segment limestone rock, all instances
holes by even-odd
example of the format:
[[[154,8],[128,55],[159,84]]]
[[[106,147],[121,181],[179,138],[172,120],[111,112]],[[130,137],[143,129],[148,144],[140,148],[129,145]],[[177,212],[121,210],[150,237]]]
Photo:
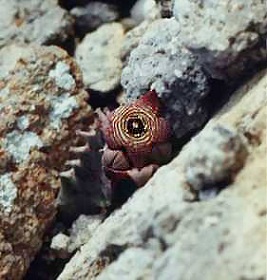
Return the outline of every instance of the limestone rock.
[[[196,144],[190,141],[173,161],[159,169],[145,187],[137,191],[129,201],[101,224],[96,230],[93,236],[68,263],[58,279],[62,280],[73,279],[95,279],[88,276],[93,275],[98,279],[116,279],[122,275],[127,279],[169,279],[183,279],[187,280],[204,279],[229,279],[233,280],[250,279],[264,279],[266,275],[266,250],[264,245],[266,240],[266,184],[266,150],[267,146],[266,137],[267,98],[266,94],[267,84],[267,72],[265,71],[235,93],[229,102],[207,125],[202,131],[202,135],[210,133],[211,126],[229,126],[236,130],[239,136],[246,138],[246,146],[248,153],[244,166],[236,172],[232,182],[213,199],[206,201],[189,202],[184,200],[188,185],[185,172],[185,160],[190,154],[190,150]],[[218,148],[217,144],[210,142],[210,150]]]
[[[116,20],[119,16],[117,8],[114,5],[97,1],[91,1],[93,2],[89,2],[86,6],[82,7],[76,7],[71,10],[71,15],[73,15],[75,20],[76,31],[82,36],[89,32],[94,30],[99,27],[103,24],[111,22]]]
[[[118,23],[104,24],[94,32],[87,35],[76,49],[75,57],[82,70],[85,84],[88,88],[102,92],[107,92],[116,88],[120,82],[122,63],[120,59],[120,50],[124,37],[124,33],[122,25]]]
[[[0,48],[8,44],[16,42],[46,44],[51,44],[62,45],[70,36],[72,32],[72,22],[71,18],[66,11],[59,7],[56,0],[52,0],[44,1],[40,0],[20,1],[13,0],[7,1],[1,0],[0,3],[1,8],[0,13],[1,20],[0,25]]]
[[[174,15],[181,25],[181,30],[180,39],[191,51],[197,55],[201,64],[205,65],[205,67],[214,78],[233,80],[247,71],[253,69],[257,63],[261,62],[266,65],[267,57],[266,43],[267,33],[267,11],[265,1],[251,0],[210,1],[210,0],[199,1],[187,0],[176,0],[174,4]]]
[[[161,19],[152,23],[140,41],[138,47],[131,52],[128,64],[123,70],[122,75],[121,82],[126,91],[126,95],[129,100],[136,99],[150,89],[155,89],[158,95],[162,100],[166,108],[166,116],[169,120],[176,137],[181,137],[190,131],[197,128],[203,124],[207,118],[207,112],[204,106],[202,105],[204,97],[209,93],[208,79],[202,69],[196,62],[196,58],[180,44],[179,40],[180,26],[174,19]]]
[[[0,246],[1,250],[0,267],[0,279],[21,279],[42,244],[42,238],[45,231],[50,225],[56,214],[56,198],[60,185],[58,173],[63,169],[64,162],[69,156],[67,149],[74,140],[74,128],[79,128],[81,118],[87,119],[90,115],[90,109],[86,102],[87,93],[83,90],[82,76],[76,63],[68,56],[66,52],[56,47],[46,47],[28,46],[23,55],[17,63],[15,68],[1,81],[0,100],[0,200]]]

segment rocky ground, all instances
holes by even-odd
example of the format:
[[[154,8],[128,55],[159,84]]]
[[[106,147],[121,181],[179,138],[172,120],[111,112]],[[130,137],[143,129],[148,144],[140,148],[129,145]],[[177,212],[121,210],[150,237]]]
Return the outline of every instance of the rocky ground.
[[[267,10],[265,0],[194,1],[190,0],[141,0],[133,1],[98,0],[60,1],[54,0],[0,1],[0,225],[0,280],[18,280],[129,279],[197,279],[266,280],[267,228],[267,142]],[[111,110],[120,104],[132,102],[151,89],[156,91],[164,107],[164,117],[170,122],[172,131],[173,159],[167,164],[159,168],[143,188],[139,189],[119,208],[108,214],[103,212],[106,196],[92,191],[99,184],[93,179],[84,179],[83,184],[66,184],[62,177],[67,171],[66,165],[74,165],[72,146],[84,144],[74,131],[87,130],[92,124],[95,108],[108,106]],[[102,167],[85,165],[91,170],[99,171]]]

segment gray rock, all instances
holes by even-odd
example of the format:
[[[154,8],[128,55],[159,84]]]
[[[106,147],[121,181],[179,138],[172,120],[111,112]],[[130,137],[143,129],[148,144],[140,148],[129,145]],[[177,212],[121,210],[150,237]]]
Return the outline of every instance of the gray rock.
[[[137,47],[142,37],[147,30],[151,23],[150,21],[145,20],[140,24],[135,27],[126,33],[123,43],[121,51],[121,59],[125,62],[127,62],[131,52],[133,50]]]
[[[68,13],[57,5],[57,1],[53,0],[44,1],[40,0],[20,1],[13,0],[7,1],[1,0],[0,3],[1,8],[0,13],[1,20],[0,25],[0,48],[15,41],[28,43],[33,42],[40,44],[62,44],[69,38],[72,32],[72,21]]]
[[[208,280],[217,279],[221,280],[226,279],[234,280],[235,279],[264,279],[266,272],[265,260],[266,258],[266,251],[264,247],[259,245],[260,240],[265,231],[264,226],[266,219],[257,217],[257,214],[253,210],[252,205],[247,205],[248,201],[235,194],[230,194],[226,192],[220,198],[200,204],[196,204],[192,212],[183,217],[175,231],[172,232],[172,236],[175,241],[155,262],[151,269],[153,272],[151,279],[160,280],[176,279],[191,280],[203,279]],[[262,191],[251,191],[251,195],[262,204],[263,200],[260,196],[264,194]]]
[[[158,279],[162,280],[177,279],[194,280],[205,279],[209,280],[218,279],[242,280],[246,279],[257,280],[266,278],[266,250],[264,245],[266,240],[266,135],[266,95],[267,81],[265,72],[235,93],[229,102],[209,123],[204,129],[202,133],[208,133],[210,126],[223,125],[233,127],[247,139],[248,156],[244,165],[236,175],[232,183],[213,200],[190,203],[183,200],[183,195],[188,185],[185,176],[185,161],[191,149],[195,149],[194,141],[188,143],[172,162],[158,170],[144,188],[138,190],[126,204],[110,216],[97,228],[89,242],[82,247],[65,267],[58,280],[87,279],[95,279],[88,276],[99,274],[98,279]],[[111,245],[121,249],[117,259],[113,257],[113,264],[107,264],[99,268]],[[211,142],[210,147],[216,149],[217,144]],[[96,263],[100,264],[97,271],[93,268]]]
[[[74,16],[76,29],[78,31],[79,35],[83,35],[99,27],[100,25],[114,21],[119,18],[119,14],[117,9],[114,5],[97,1],[91,1],[93,2],[89,2],[86,6],[82,7],[76,7],[71,10],[71,14]]]
[[[203,124],[207,118],[207,113],[202,104],[203,99],[209,92],[208,80],[205,74],[196,62],[196,58],[186,49],[179,43],[180,25],[173,19],[161,19],[154,22],[149,28],[140,41],[138,47],[131,52],[128,64],[123,70],[121,82],[126,91],[129,100],[136,99],[151,88],[156,90],[166,107],[166,115],[172,125],[173,131],[177,137],[181,137],[193,129],[195,129]]]
[[[76,49],[75,57],[82,70],[84,78],[84,82],[87,87],[96,91],[107,92],[112,90],[119,86],[122,66],[120,55],[121,46],[124,38],[124,33],[122,25],[118,23],[104,24],[94,32],[87,35]]]
[[[246,71],[251,69],[259,62],[263,63],[267,61],[266,39],[267,37],[267,12],[265,0],[243,0],[217,1],[203,0],[205,1],[181,0],[176,0],[174,4],[174,15],[181,25],[181,30],[180,39],[191,51],[197,55],[200,61],[214,78],[225,79],[235,79]]]
[[[188,152],[188,156],[185,160],[185,172],[187,181],[196,192],[204,189],[213,187],[222,183],[227,186],[238,171],[244,164],[247,154],[246,145],[245,147],[244,139],[234,130],[225,126],[216,126],[206,130],[205,133],[201,133],[196,137],[192,139],[191,143],[190,151]]]

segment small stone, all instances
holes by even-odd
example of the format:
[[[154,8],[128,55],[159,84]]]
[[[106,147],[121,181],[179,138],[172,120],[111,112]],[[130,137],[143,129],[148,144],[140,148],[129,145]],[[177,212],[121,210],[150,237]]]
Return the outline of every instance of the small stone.
[[[67,251],[68,246],[70,238],[66,235],[62,233],[60,233],[53,237],[53,238],[51,242],[50,248],[56,250],[65,250]]]
[[[120,80],[122,65],[120,58],[120,53],[121,47],[124,37],[124,33],[122,25],[118,23],[104,24],[94,32],[88,34],[78,46],[75,55],[76,59],[82,70],[84,78],[85,85],[90,89],[102,92],[108,92],[118,87],[120,83]]]
[[[103,218],[101,215],[97,215],[91,216],[80,215],[78,219],[73,223],[71,228],[70,231],[70,238],[68,247],[68,251],[72,253],[78,249],[83,245],[88,242],[90,238],[92,238],[93,235],[98,226],[101,224]]]
[[[205,190],[217,186],[221,183],[228,185],[236,174],[243,166],[247,155],[247,150],[243,139],[235,130],[222,126],[216,126],[205,130],[205,133],[201,133],[193,139],[192,138],[190,150],[187,151],[187,156],[185,160],[185,173],[187,182],[190,184],[195,191]],[[203,193],[203,198],[206,194],[209,196],[210,193],[205,193]]]

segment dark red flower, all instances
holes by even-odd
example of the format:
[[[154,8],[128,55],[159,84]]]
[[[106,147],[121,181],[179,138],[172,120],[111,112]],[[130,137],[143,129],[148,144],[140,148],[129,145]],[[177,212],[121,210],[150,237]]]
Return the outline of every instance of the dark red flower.
[[[170,136],[170,128],[168,123],[160,114],[160,103],[155,91],[149,91],[138,100],[129,105],[121,106],[111,113],[107,115],[99,113],[102,124],[102,130],[108,147],[113,150],[122,150],[126,152],[127,156],[131,162],[132,166],[140,168],[145,166],[146,162],[145,158],[150,155],[154,147],[159,143],[163,143],[168,141]]]

